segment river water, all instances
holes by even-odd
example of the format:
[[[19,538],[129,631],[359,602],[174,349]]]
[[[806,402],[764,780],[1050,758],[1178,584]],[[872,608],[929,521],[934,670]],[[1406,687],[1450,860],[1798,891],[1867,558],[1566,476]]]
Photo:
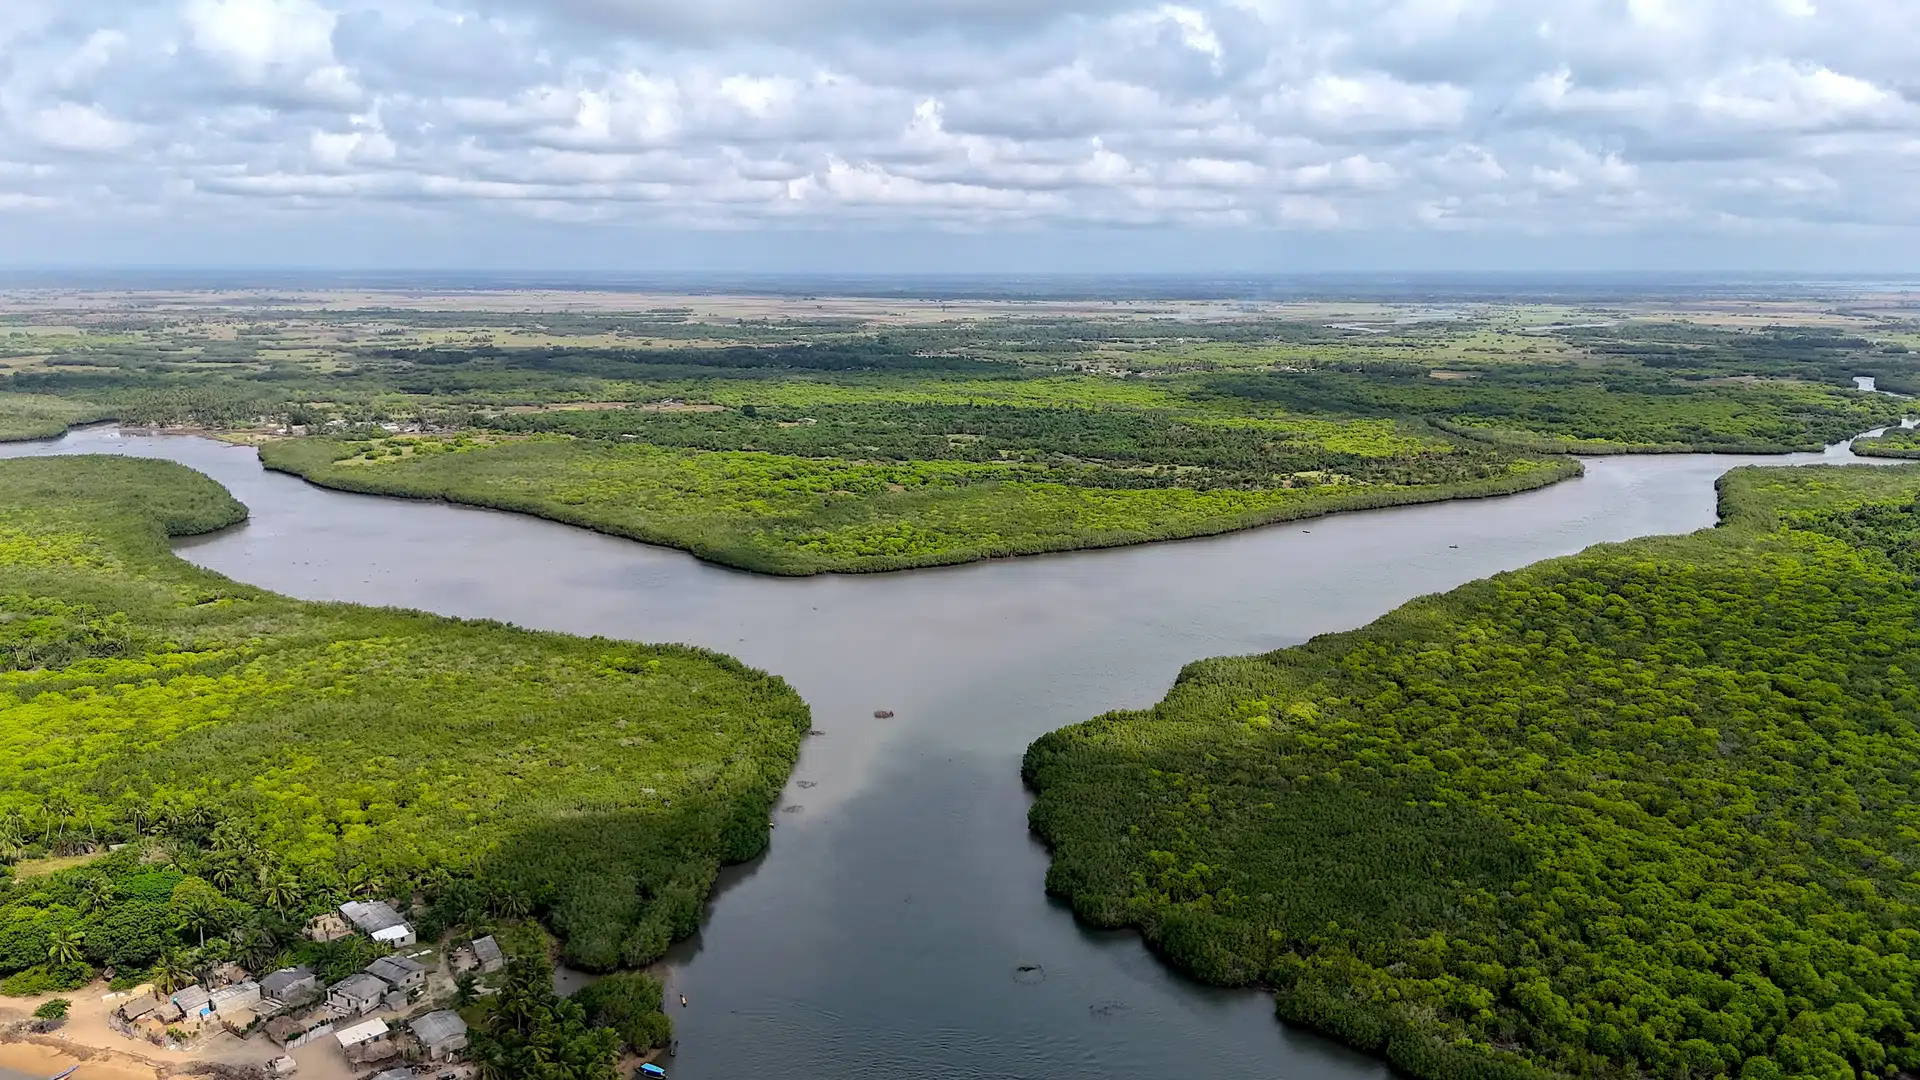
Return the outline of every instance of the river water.
[[[1734,466],[1856,461],[1843,444],[1824,453],[1768,457],[1677,455],[1588,459],[1584,478],[1513,497],[1356,513],[1200,540],[883,575],[777,579],[718,568],[679,553],[507,513],[330,492],[260,468],[254,451],[186,437],[140,437],[89,428],[52,442],[0,447],[0,455],[101,452],[170,458],[214,476],[252,510],[248,524],[176,545],[182,557],[234,578],[301,598],[402,606],[553,630],[705,645],[786,677],[813,707],[816,728],[779,807],[769,854],[726,873],[702,934],[671,953],[669,999],[681,1047],[670,1068],[676,1080],[873,1080],[996,1077],[1071,1080],[1127,1075],[1347,1080],[1388,1076],[1385,1066],[1279,1022],[1264,994],[1202,988],[1158,963],[1131,933],[1089,932],[1042,892],[1047,855],[1028,835],[1018,761],[1033,737],[1110,709],[1145,707],[1162,697],[1183,664],[1206,656],[1267,651],[1363,624],[1411,598],[1594,544],[1713,525],[1715,478]]]

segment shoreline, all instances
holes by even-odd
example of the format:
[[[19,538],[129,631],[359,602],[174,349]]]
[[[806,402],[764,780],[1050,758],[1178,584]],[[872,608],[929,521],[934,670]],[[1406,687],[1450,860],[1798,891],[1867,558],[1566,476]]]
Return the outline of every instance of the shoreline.
[[[74,1066],[86,1066],[76,1078],[84,1074],[84,1080],[158,1080],[169,1072],[156,1063],[123,1051],[89,1047],[65,1042],[54,1036],[16,1036],[0,1040],[0,1077],[8,1077],[15,1073],[30,1080],[43,1080]]]
[[[964,551],[866,566],[810,569],[756,564],[673,539],[553,510],[512,498],[492,499],[398,490],[378,483],[345,483],[338,477],[320,477],[284,462],[273,462],[263,454],[260,462],[267,471],[290,476],[321,489],[359,495],[462,506],[523,515],[690,555],[701,562],[735,571],[776,578],[873,575],[961,566],[1004,559],[1062,555],[1203,539],[1340,514],[1397,507],[1500,498],[1542,489],[1584,475],[1584,467],[1576,455],[1556,455],[1543,467],[1504,477],[1419,488],[1376,488],[1346,496],[1329,497],[1315,504],[1297,504],[1165,531],[1118,539],[1089,538],[1085,543],[986,552]]]

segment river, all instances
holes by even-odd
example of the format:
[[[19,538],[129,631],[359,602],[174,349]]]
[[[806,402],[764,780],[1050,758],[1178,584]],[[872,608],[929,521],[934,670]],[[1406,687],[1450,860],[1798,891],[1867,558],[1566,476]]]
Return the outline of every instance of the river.
[[[1201,987],[1159,964],[1130,933],[1089,932],[1042,892],[1047,855],[1027,834],[1019,757],[1038,734],[1112,709],[1149,706],[1163,695],[1183,664],[1200,657],[1271,650],[1362,624],[1414,597],[1602,542],[1713,525],[1715,478],[1736,465],[1856,461],[1846,447],[1783,457],[1676,455],[1588,459],[1585,477],[1519,496],[1347,514],[1208,539],[882,575],[775,579],[718,568],[681,554],[514,514],[330,492],[261,468],[253,451],[189,437],[144,437],[88,428],[54,442],[0,447],[0,455],[99,452],[170,458],[212,475],[252,509],[248,524],[176,545],[183,558],[243,581],[302,598],[403,606],[555,630],[709,646],[786,677],[813,707],[816,728],[781,803],[769,853],[726,874],[702,934],[671,953],[669,999],[682,1051],[670,1064],[674,1080],[874,1080],[996,1077],[1071,1080],[1130,1074],[1258,1080],[1354,1080],[1389,1076],[1384,1065],[1276,1021],[1266,995]]]

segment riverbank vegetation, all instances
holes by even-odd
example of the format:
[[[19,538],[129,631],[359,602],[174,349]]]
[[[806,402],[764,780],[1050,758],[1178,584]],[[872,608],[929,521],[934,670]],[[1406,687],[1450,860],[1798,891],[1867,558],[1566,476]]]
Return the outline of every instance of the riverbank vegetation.
[[[1041,738],[1028,752],[1024,774],[1038,795],[1031,824],[1054,850],[1047,885],[1094,925],[1138,927],[1168,959],[1213,982],[1272,986],[1282,1017],[1327,1031],[1426,1079],[1666,1076],[1849,1079],[1920,1071],[1920,972],[1913,959],[1920,865],[1920,640],[1920,469],[1740,469],[1722,481],[1722,526],[1693,536],[1608,545],[1415,601],[1368,627],[1263,656],[1197,662],[1153,710],[1110,714]]]
[[[368,493],[434,498],[535,514],[624,536],[686,549],[704,558],[757,571],[788,574],[889,569],[1202,535],[1341,510],[1526,490],[1578,473],[1574,461],[1519,458],[1441,441],[1406,439],[1419,449],[1382,455],[1334,454],[1311,444],[1291,464],[1335,464],[1335,469],[1291,470],[1278,482],[1246,486],[1208,483],[1206,466],[979,459],[971,456],[852,460],[750,451],[698,451],[639,443],[547,436],[482,445],[428,436],[360,441],[305,439],[265,444],[263,462],[331,487]],[[1286,451],[1252,440],[1270,462],[1287,458]],[[1195,438],[1195,458],[1213,449]]]
[[[359,938],[317,947],[296,941],[301,919],[350,897],[385,896],[412,907],[421,934],[535,916],[553,930],[568,962],[600,972],[647,963],[695,927],[719,866],[758,853],[768,837],[768,812],[810,724],[806,707],[783,682],[701,649],[569,637],[389,610],[294,602],[194,568],[171,555],[166,537],[210,531],[242,520],[245,511],[212,480],[172,464],[113,457],[0,460],[0,875],[0,979],[15,994],[78,985],[102,968],[171,980],[232,954],[260,964],[294,950],[327,971],[365,964]]]
[[[1872,457],[1895,458],[1920,458],[1920,429],[1910,428],[1891,428],[1877,436],[1865,436],[1853,440],[1852,449],[1855,454]]]
[[[1087,307],[1067,316],[720,319],[677,308],[622,313],[438,311],[209,311],[201,322],[137,311],[89,332],[64,311],[17,346],[35,353],[0,378],[0,390],[84,401],[131,424],[230,431],[262,443],[267,464],[332,487],[512,509],[679,548],[731,565],[785,574],[891,569],[1208,534],[1346,509],[1523,491],[1578,473],[1570,453],[1810,450],[1899,418],[1900,402],[1853,388],[1855,375],[1920,382],[1920,366],[1894,322],[1859,318],[1852,327],[1722,326],[1686,316],[1587,319],[1527,305],[1489,305],[1436,322],[1368,309],[1358,323],[1303,310],[1251,314],[1224,306],[1180,314]]]

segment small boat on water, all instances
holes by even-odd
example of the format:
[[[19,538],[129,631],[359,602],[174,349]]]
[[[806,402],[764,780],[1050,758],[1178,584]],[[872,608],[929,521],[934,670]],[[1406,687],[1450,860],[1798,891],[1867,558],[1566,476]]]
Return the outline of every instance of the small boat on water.
[[[637,1075],[644,1078],[663,1078],[667,1076],[666,1071],[659,1066],[651,1063],[644,1063],[640,1067]]]
[[[75,1074],[81,1066],[75,1065],[52,1077],[48,1080],[67,1080]]]

